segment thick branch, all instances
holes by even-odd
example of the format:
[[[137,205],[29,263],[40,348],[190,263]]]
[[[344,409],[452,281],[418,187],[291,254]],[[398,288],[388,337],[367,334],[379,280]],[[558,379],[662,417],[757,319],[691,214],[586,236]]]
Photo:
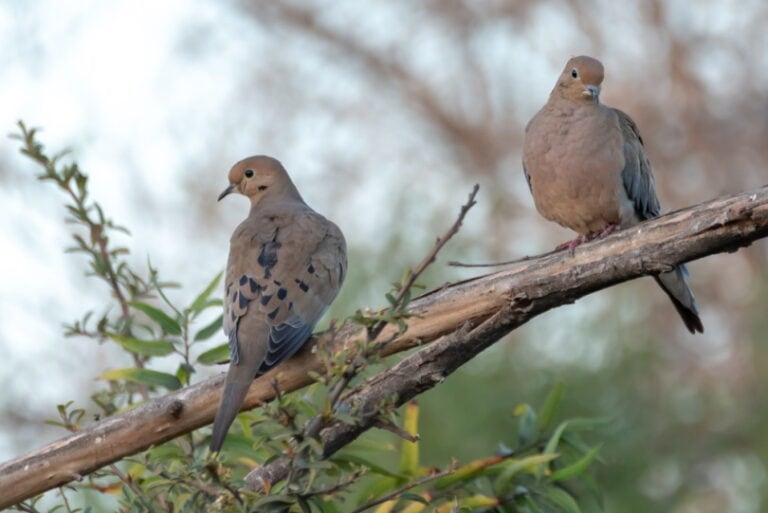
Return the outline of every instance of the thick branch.
[[[466,349],[474,342],[483,347],[538,314],[619,282],[665,270],[672,265],[720,252],[732,251],[768,235],[768,186],[750,192],[712,201],[674,213],[577,248],[573,258],[561,252],[519,262],[502,271],[437,289],[413,301],[410,309],[417,315],[409,320],[409,330],[382,349],[385,355],[430,342],[447,335],[432,351],[447,346],[445,356],[433,355],[435,359],[416,366],[427,375],[438,376],[471,358],[475,352]],[[105,465],[208,424],[212,421],[223,381],[222,375],[146,403],[130,411],[105,419],[69,436],[0,466],[0,508],[9,506],[36,494],[68,482]],[[277,377],[281,390],[290,391],[312,383],[306,371],[322,371],[321,366],[310,350],[306,348],[300,355],[254,382],[244,403],[244,409],[272,399],[275,392],[269,382]],[[370,387],[383,396],[396,398],[412,385],[403,382],[409,376],[394,376],[390,371],[373,378]],[[347,326],[335,337],[338,344],[350,344],[363,335],[357,326]],[[394,328],[386,327],[379,336],[382,340],[392,335]],[[479,326],[464,336],[460,330],[465,326]],[[337,439],[340,443],[355,436],[345,434]],[[464,346],[461,351],[451,351],[455,344]],[[431,365],[447,365],[442,370]],[[414,394],[423,390],[416,386]]]

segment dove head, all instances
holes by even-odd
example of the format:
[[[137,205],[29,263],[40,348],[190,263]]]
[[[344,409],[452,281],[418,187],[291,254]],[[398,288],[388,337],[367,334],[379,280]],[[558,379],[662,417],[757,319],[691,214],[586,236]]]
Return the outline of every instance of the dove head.
[[[599,60],[586,56],[578,56],[570,59],[567,63],[563,71],[553,92],[564,98],[578,102],[595,103],[599,103],[599,97],[601,86],[604,76],[604,71],[603,66]]]
[[[229,172],[228,176],[230,184],[218,197],[219,201],[231,193],[236,192],[242,194],[250,199],[252,205],[256,205],[265,198],[280,196],[294,196],[300,199],[300,195],[285,169],[279,161],[271,157],[260,155],[246,158],[236,163]]]

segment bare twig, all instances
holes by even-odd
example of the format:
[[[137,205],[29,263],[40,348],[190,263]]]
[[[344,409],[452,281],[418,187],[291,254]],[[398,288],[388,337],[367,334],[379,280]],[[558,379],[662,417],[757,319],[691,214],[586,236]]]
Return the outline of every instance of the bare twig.
[[[432,482],[449,475],[455,471],[455,468],[452,466],[444,471],[435,473],[410,482],[403,486],[393,491],[367,503],[355,509],[351,513],[361,513],[373,507],[388,501],[397,499],[406,492],[419,486]]]
[[[393,305],[393,308],[398,308],[406,297],[417,280],[430,264],[434,262],[438,253],[451,238],[458,232],[462,225],[465,217],[468,212],[476,203],[475,199],[479,189],[479,184],[475,184],[466,203],[461,208],[458,217],[451,226],[442,236],[437,238],[435,244],[431,250],[422,260],[412,272],[410,272],[407,279],[400,289]],[[387,323],[384,321],[380,321],[374,327],[369,330],[369,341],[377,338],[381,331]]]

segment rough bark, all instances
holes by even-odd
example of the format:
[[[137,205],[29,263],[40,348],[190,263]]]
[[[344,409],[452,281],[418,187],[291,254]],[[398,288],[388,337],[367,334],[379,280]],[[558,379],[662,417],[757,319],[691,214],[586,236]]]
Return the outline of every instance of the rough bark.
[[[409,330],[382,349],[388,355],[443,338],[440,342],[417,353],[371,380],[347,399],[365,402],[376,397],[393,397],[402,402],[432,386],[437,378],[450,372],[511,330],[543,312],[620,282],[669,269],[673,265],[721,252],[730,252],[768,235],[768,186],[716,200],[676,212],[577,248],[573,257],[561,252],[522,260],[494,273],[438,288],[414,300],[410,308],[417,315],[409,320]],[[105,465],[208,424],[212,421],[223,381],[223,375],[148,402],[132,410],[103,420],[0,466],[0,509],[9,506],[34,495],[76,479]],[[280,390],[291,391],[312,383],[306,371],[320,371],[320,365],[308,347],[295,358],[254,382],[243,405],[245,410],[274,397],[271,380],[278,379]],[[371,426],[365,418],[359,425],[327,429],[323,434],[327,452],[333,452]],[[357,326],[346,326],[334,337],[337,344],[351,344],[361,335]],[[394,328],[388,327],[379,336],[383,340],[392,335]]]

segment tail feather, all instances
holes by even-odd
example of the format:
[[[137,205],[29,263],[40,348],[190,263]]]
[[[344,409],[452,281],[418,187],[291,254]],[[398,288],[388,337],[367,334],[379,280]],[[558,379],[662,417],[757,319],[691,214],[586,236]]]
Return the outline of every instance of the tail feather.
[[[657,282],[670,298],[674,306],[688,329],[692,333],[703,333],[704,329],[699,313],[694,296],[687,282],[686,278],[688,272],[684,265],[680,265],[670,272],[662,273],[655,277]]]
[[[214,421],[210,445],[211,452],[218,452],[221,448],[228,431],[239,411],[246,395],[253,380],[254,372],[245,366],[232,364],[228,374],[224,390],[222,394],[220,404]]]

